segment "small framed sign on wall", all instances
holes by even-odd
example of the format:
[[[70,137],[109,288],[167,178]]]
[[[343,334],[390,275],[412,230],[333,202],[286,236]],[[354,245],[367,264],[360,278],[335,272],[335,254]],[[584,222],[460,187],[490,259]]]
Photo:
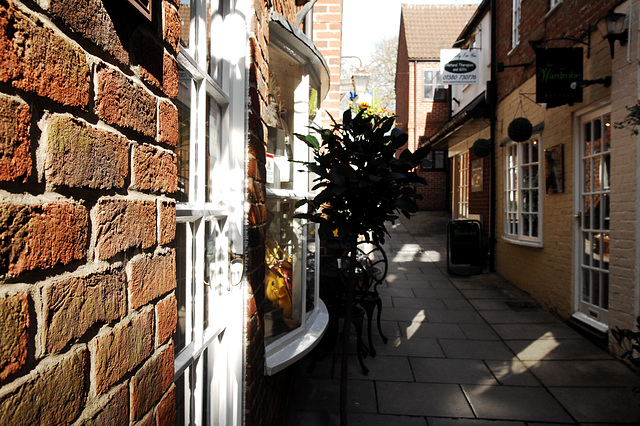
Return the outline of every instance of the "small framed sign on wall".
[[[545,149],[545,161],[546,165],[545,170],[546,193],[551,194],[564,193],[564,155],[563,144],[559,144]]]

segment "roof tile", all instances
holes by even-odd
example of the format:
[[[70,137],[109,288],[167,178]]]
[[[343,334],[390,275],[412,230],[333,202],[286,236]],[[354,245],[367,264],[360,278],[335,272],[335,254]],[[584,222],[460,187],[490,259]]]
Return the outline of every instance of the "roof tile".
[[[440,49],[451,48],[469,20],[476,10],[478,5],[474,4],[402,4],[401,11],[401,19],[403,20],[407,44],[408,58],[413,59],[438,60],[440,56]]]

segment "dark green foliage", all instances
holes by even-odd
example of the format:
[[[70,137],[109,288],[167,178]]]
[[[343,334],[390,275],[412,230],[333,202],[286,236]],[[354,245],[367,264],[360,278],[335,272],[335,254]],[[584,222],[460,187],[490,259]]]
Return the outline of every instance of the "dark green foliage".
[[[531,137],[533,129],[531,122],[527,118],[523,117],[517,117],[509,124],[508,131],[508,135],[513,141],[518,142],[522,142],[526,141]]]
[[[322,144],[312,135],[295,135],[313,149],[314,159],[305,164],[308,170],[316,174],[314,189],[321,189],[315,198],[299,201],[298,206],[308,204],[308,213],[297,215],[320,224],[320,237],[325,238],[333,236],[335,230],[346,243],[354,235],[370,235],[375,242],[384,242],[384,238],[388,233],[385,226],[386,221],[394,222],[398,217],[397,212],[409,217],[418,210],[415,200],[418,196],[415,186],[427,184],[415,171],[431,150],[425,146],[412,153],[406,148],[397,159],[394,155],[397,150],[407,143],[408,135],[391,131],[395,118],[366,115],[362,109],[354,118],[348,109],[343,116],[343,123],[335,123],[330,128],[324,129],[317,127],[312,128],[321,136]]]
[[[621,358],[627,359],[635,365],[635,366],[640,367],[640,331],[635,331],[628,329],[621,329],[617,327],[611,331],[612,335],[618,344],[625,352],[621,354]],[[640,330],[640,317],[637,317],[636,320],[638,329]]]

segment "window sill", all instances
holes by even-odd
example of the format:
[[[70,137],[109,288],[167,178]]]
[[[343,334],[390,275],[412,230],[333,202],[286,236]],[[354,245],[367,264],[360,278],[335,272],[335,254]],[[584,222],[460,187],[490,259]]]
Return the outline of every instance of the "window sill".
[[[521,240],[507,236],[502,236],[503,241],[504,241],[511,244],[535,248],[543,248],[543,243],[540,241],[533,241]]]
[[[318,305],[315,310],[307,320],[305,329],[295,335],[296,336],[282,345],[271,351],[267,351],[265,362],[265,375],[272,375],[288,367],[300,359],[313,349],[325,333],[329,319],[328,311],[322,300],[318,299]]]

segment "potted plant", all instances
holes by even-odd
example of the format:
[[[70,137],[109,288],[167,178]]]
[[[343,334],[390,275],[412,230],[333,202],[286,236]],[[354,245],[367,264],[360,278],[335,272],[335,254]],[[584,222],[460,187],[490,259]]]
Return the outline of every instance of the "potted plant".
[[[316,175],[314,189],[320,192],[312,199],[305,199],[298,202],[296,207],[307,206],[307,212],[297,216],[319,224],[320,238],[325,239],[337,234],[350,248],[351,257],[348,283],[346,291],[346,311],[344,323],[341,378],[341,390],[340,407],[341,425],[346,425],[347,354],[351,313],[355,289],[356,246],[360,235],[376,243],[383,243],[388,232],[385,225],[387,221],[394,222],[400,213],[408,217],[417,210],[416,197],[416,186],[427,184],[415,171],[431,150],[427,147],[422,147],[413,152],[405,148],[397,158],[395,152],[406,144],[408,137],[405,133],[392,129],[395,117],[373,114],[366,109],[361,109],[353,118],[350,110],[344,111],[342,123],[333,121],[333,125],[326,129],[316,126],[311,126],[321,137],[320,143],[314,135],[295,135],[310,147],[313,152],[313,160],[305,163],[308,170]]]
[[[527,118],[523,117],[517,117],[509,124],[508,129],[508,135],[513,141],[518,142],[523,142],[528,140],[531,136],[533,131],[533,127],[531,123]]]
[[[485,157],[491,153],[491,143],[489,139],[478,138],[474,143],[472,147],[473,153],[478,157]]]

